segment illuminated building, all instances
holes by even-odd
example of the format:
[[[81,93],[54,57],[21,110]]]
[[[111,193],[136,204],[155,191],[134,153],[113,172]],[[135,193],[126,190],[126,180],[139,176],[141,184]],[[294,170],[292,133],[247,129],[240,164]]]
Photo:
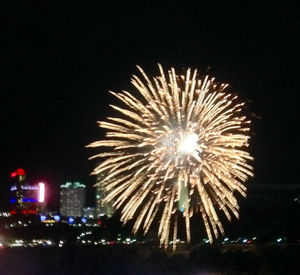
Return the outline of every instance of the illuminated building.
[[[79,217],[83,215],[83,209],[85,201],[85,190],[86,186],[83,184],[79,182],[65,182],[67,183],[61,185],[60,188],[60,213],[62,216],[71,217]]]
[[[15,214],[37,214],[43,205],[45,197],[45,184],[42,182],[38,182],[34,184],[29,184],[31,183],[26,182],[26,175],[25,171],[21,168],[20,168],[15,171],[11,173],[12,183],[10,187],[10,197],[11,209],[10,214],[14,215]]]
[[[102,186],[101,188],[101,184],[96,187],[96,211],[95,209],[96,217],[108,216],[107,217],[109,218],[113,216],[115,212],[115,210],[113,206],[113,201],[112,201],[108,203],[104,203],[104,201],[103,201],[106,195],[106,192]],[[102,178],[103,180],[103,175],[99,174],[101,175],[97,175],[97,184],[101,183]]]
[[[93,207],[86,207],[84,208],[83,209],[83,216],[86,218],[95,218],[95,208]]]

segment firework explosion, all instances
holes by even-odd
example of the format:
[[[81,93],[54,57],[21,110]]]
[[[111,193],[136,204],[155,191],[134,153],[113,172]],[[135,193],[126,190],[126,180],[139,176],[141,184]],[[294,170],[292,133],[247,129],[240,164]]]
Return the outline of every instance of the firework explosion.
[[[238,218],[239,207],[234,190],[246,197],[246,188],[243,184],[249,176],[253,176],[252,167],[246,161],[254,159],[244,149],[248,144],[249,121],[239,114],[244,103],[234,103],[237,98],[225,92],[228,85],[215,83],[209,76],[199,77],[196,70],[187,70],[185,75],[177,75],[172,67],[167,76],[159,64],[160,75],[150,80],[142,69],[138,67],[145,81],[133,75],[131,81],[141,95],[140,99],[125,91],[118,93],[110,92],[124,104],[125,108],[111,105],[112,108],[121,113],[122,117],[108,117],[106,121],[99,122],[99,127],[107,129],[106,139],[92,143],[88,147],[105,147],[111,149],[90,158],[104,158],[101,164],[94,169],[93,174],[105,174],[104,179],[100,184],[108,193],[105,202],[114,201],[115,208],[122,208],[121,220],[123,224],[136,217],[133,229],[134,234],[142,227],[146,235],[156,215],[160,218],[158,233],[161,246],[167,248],[173,233],[173,249],[176,249],[178,216],[183,215],[186,227],[187,242],[191,240],[190,227],[190,219],[195,213],[199,213],[204,223],[209,240],[213,243],[213,237],[218,238],[219,233],[224,234],[224,230],[216,211],[223,212],[230,221],[232,214]]]

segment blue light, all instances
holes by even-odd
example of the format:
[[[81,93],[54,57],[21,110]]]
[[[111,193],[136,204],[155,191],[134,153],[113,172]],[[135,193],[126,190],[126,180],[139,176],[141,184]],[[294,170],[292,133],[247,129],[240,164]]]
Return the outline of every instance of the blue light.
[[[10,190],[13,191],[17,190],[17,187],[15,186],[11,186]]]
[[[56,221],[60,221],[60,216],[58,215],[54,215],[54,220]]]
[[[48,218],[44,215],[42,215],[41,214],[40,219],[42,222],[46,220]]]
[[[68,219],[68,223],[70,223],[70,224],[74,223],[74,218],[73,217],[69,217]]]
[[[37,202],[37,199],[31,198],[23,198],[22,201],[25,202]]]
[[[38,187],[36,186],[25,185],[21,185],[21,189],[26,190],[38,190]]]
[[[83,217],[82,217],[81,221],[84,223],[88,222],[87,221],[87,219]]]
[[[14,198],[10,199],[10,201],[11,203],[15,203],[17,201],[15,200],[17,199]]]

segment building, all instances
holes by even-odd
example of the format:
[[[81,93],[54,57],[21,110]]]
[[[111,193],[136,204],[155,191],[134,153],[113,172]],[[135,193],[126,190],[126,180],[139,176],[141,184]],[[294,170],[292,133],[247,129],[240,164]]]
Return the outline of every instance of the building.
[[[99,217],[106,216],[109,218],[113,216],[115,212],[115,210],[113,206],[113,201],[106,203],[104,203],[104,199],[107,193],[103,187],[101,186],[101,182],[103,178],[103,175],[99,174],[96,179],[97,183],[96,190],[96,206],[95,213],[97,218]]]
[[[42,182],[29,183],[26,179],[26,174],[24,169],[20,168],[15,171],[11,173],[11,177],[12,181],[10,187],[10,198],[11,208],[10,213],[11,215],[18,214],[37,214],[42,208],[44,203],[45,193],[45,184]]]
[[[83,217],[93,219],[95,218],[95,208],[93,207],[84,207],[83,210]]]
[[[86,186],[83,184],[79,182],[65,182],[67,183],[61,185],[60,188],[60,213],[62,216],[69,217],[79,217],[83,216],[83,209],[85,202],[85,198]]]

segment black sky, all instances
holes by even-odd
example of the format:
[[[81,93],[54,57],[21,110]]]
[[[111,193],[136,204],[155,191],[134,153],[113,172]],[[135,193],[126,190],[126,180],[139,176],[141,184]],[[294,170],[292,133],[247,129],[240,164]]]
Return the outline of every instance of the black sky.
[[[226,4],[208,4],[198,7],[185,3],[167,8],[141,3],[137,6],[113,2],[109,4],[90,4],[58,3],[54,4],[49,1],[38,1],[14,6],[3,11],[3,26],[0,61],[1,67],[1,123],[0,186],[1,206],[6,205],[10,171],[23,166],[31,179],[44,178],[49,184],[52,198],[57,198],[57,186],[68,180],[79,180],[91,186],[95,179],[89,175],[96,163],[87,160],[94,152],[84,146],[104,136],[95,122],[114,113],[106,106],[113,100],[107,90],[133,90],[130,81],[130,75],[137,72],[135,64],[141,65],[149,75],[157,75],[157,61],[167,68],[173,65],[178,72],[185,67],[198,68],[201,73],[208,72],[220,81],[229,82],[242,100],[249,102],[247,113],[254,113],[251,146],[250,150],[256,159],[254,164],[256,173],[255,182],[298,183],[297,132],[299,121],[299,87],[298,82],[299,68],[299,17],[295,8],[284,2],[271,1],[268,6],[255,5],[253,1],[226,2]]]

